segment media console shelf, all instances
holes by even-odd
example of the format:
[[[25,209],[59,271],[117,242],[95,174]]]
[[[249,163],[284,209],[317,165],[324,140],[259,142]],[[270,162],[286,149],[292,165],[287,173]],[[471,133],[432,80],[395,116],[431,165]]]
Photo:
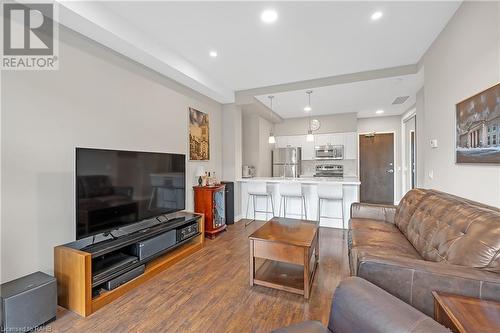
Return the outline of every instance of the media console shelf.
[[[203,214],[183,213],[176,213],[184,220],[175,220],[168,222],[156,223],[150,227],[115,239],[80,248],[76,245],[78,241],[59,246],[54,248],[54,270],[58,287],[58,304],[82,316],[87,316],[176,263],[201,249],[204,244],[204,218]],[[93,294],[93,278],[92,269],[93,258],[114,251],[119,251],[139,241],[146,240],[184,225],[191,225],[194,221],[198,224],[198,233],[168,249],[168,251],[153,258],[137,262],[135,266],[145,264],[145,270],[143,274],[123,284],[115,289],[97,294]]]

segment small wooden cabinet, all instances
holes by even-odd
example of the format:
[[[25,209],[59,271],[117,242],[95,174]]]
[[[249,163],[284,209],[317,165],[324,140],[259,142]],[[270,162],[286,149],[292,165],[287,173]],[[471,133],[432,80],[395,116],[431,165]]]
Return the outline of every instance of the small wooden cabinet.
[[[225,218],[225,185],[217,185],[215,186],[193,186],[194,194],[194,208],[195,212],[205,214],[205,236],[212,239],[227,228]]]

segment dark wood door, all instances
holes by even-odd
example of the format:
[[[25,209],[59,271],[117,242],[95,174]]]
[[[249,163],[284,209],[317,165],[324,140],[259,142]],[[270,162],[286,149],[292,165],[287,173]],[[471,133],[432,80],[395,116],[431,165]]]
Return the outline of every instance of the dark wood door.
[[[390,204],[394,204],[394,136],[391,132],[387,134],[380,134],[360,135],[359,140],[360,150],[359,148],[360,162],[360,201],[368,203]]]

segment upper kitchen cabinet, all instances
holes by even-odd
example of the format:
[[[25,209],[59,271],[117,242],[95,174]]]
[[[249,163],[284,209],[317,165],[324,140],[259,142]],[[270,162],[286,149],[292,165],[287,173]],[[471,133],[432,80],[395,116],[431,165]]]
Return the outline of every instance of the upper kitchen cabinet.
[[[349,160],[353,160],[358,158],[358,142],[357,135],[356,131],[351,133],[345,133],[344,136],[344,159]]]
[[[330,144],[335,145],[345,145],[345,135],[348,133],[335,133],[331,134],[331,140]]]
[[[288,145],[292,147],[303,147],[303,146],[305,142],[305,135],[297,135],[293,136],[288,136]]]
[[[331,133],[327,134],[316,134],[315,137],[315,145],[317,146],[330,145],[344,145],[345,140],[344,137],[346,133]]]
[[[275,146],[276,148],[297,147],[302,147],[302,160],[315,160],[315,146],[328,145],[340,145],[344,146],[344,159],[357,159],[357,133],[353,132],[354,133],[341,133],[319,134],[314,134],[315,142],[307,142],[306,135],[284,136],[277,136]]]
[[[287,147],[288,143],[288,136],[276,136],[275,139],[275,148],[283,148]]]
[[[305,136],[302,136],[298,135],[296,136],[276,136],[276,142],[275,146],[276,148],[297,147],[301,147],[303,146],[302,142],[306,142],[305,141]],[[304,137],[302,141],[301,137]]]
[[[306,136],[304,134],[303,138],[302,151],[302,160],[314,160],[315,152],[315,142],[309,142],[306,140]]]
[[[332,144],[332,134],[315,134],[314,137],[315,137],[315,141],[314,142],[315,146],[320,146]]]
[[[301,147],[302,160],[314,160],[314,142],[307,142],[306,135],[296,135],[294,136],[277,136],[276,141],[275,148],[297,147]]]

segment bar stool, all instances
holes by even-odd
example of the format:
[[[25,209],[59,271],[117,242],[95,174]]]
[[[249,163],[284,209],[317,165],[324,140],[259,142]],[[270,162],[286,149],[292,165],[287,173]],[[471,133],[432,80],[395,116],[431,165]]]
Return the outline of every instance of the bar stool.
[[[320,221],[321,217],[330,218],[335,218],[337,217],[323,216],[321,214],[322,200],[329,201],[340,201],[342,209],[341,208],[342,227],[344,230],[344,216],[343,193],[343,184],[326,184],[320,183],[317,188],[318,198],[318,224]]]
[[[252,197],[253,209],[253,219],[249,222],[245,222],[245,227],[255,221],[256,213],[266,213],[266,221],[270,212],[274,218],[274,201],[272,193],[267,187],[267,182],[248,182],[248,195],[246,211],[246,220],[248,220],[248,211],[249,207],[250,197]],[[261,197],[266,197],[266,211],[260,211],[256,209],[256,198]],[[268,209],[269,198],[270,198],[272,210],[271,212]]]
[[[307,221],[307,215],[305,197],[302,191],[302,187],[301,183],[295,182],[287,182],[285,183],[280,183],[279,185],[280,203],[279,212],[278,216],[281,216],[281,210],[282,202],[284,203],[283,216],[286,219],[286,214],[287,198],[301,198],[302,202],[301,205],[301,219],[303,215]]]

